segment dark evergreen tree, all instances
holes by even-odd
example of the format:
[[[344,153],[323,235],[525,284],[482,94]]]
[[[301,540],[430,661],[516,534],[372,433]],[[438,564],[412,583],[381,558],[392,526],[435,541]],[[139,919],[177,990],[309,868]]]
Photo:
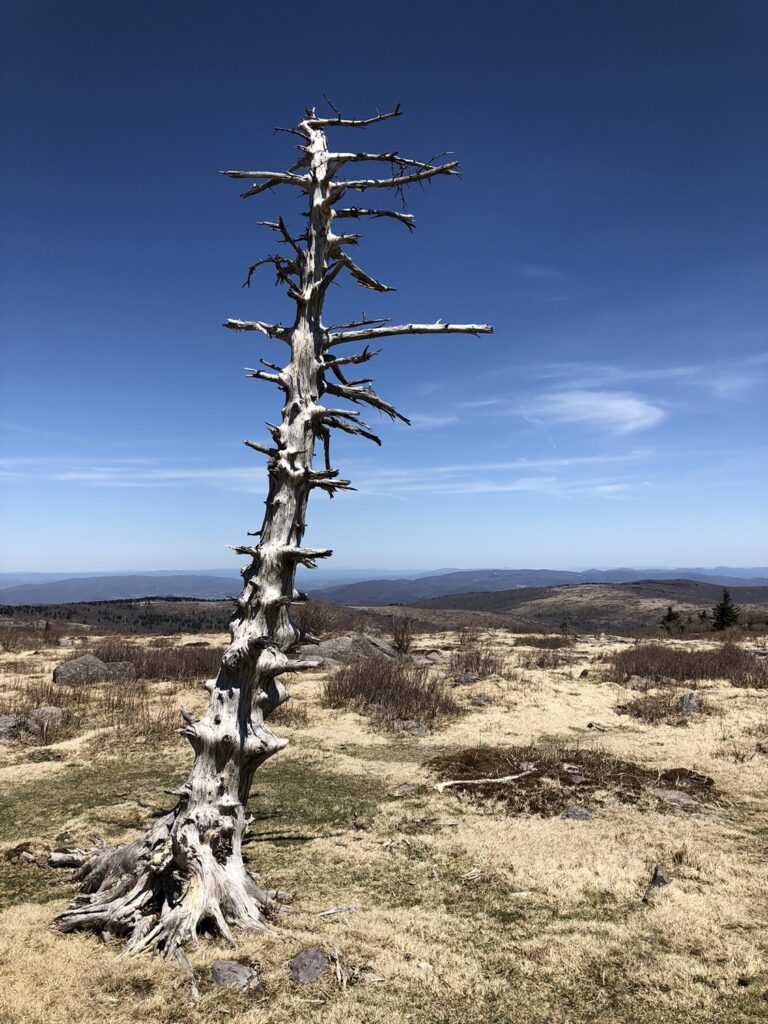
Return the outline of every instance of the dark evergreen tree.
[[[728,589],[724,587],[722,600],[713,608],[713,629],[720,631],[725,630],[738,624],[740,615],[740,609],[733,603]]]
[[[660,621],[660,625],[662,629],[670,633],[675,629],[680,627],[680,614],[674,610],[672,606],[668,606],[667,611]]]

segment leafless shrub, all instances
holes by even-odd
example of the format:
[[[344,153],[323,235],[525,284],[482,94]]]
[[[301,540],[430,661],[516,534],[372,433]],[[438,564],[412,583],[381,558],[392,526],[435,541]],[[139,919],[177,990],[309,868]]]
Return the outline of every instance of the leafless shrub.
[[[398,613],[392,616],[391,632],[393,645],[399,653],[404,654],[408,652],[411,646],[413,637],[413,618],[405,613]]]
[[[756,688],[768,688],[768,663],[731,641],[727,641],[712,648],[700,650],[687,650],[660,643],[642,643],[615,653],[609,663],[616,681],[625,684],[633,675],[655,683],[711,680],[727,680],[736,686]]]
[[[345,607],[320,601],[311,600],[291,607],[291,620],[303,630],[318,638],[323,639],[361,628],[364,618],[360,613],[356,613]]]
[[[323,702],[330,707],[354,709],[369,716],[379,728],[394,728],[396,720],[412,720],[433,725],[439,718],[455,716],[459,711],[458,705],[451,694],[444,679],[430,675],[429,670],[399,659],[371,658],[357,661],[338,669],[329,676],[323,687]]]
[[[543,649],[557,650],[570,647],[575,643],[575,638],[565,635],[549,635],[547,636],[527,636],[523,639],[519,638],[515,640],[515,646],[522,646]]]
[[[200,681],[217,674],[224,650],[213,647],[192,645],[175,645],[169,639],[161,646],[138,644],[116,637],[109,637],[90,647],[88,651],[105,662],[129,662],[134,665],[139,680]],[[74,657],[84,653],[78,650]]]
[[[691,713],[685,709],[685,696],[668,691],[664,692],[650,693],[616,705],[615,709],[617,713],[627,715],[650,724],[686,725],[691,719]],[[699,696],[695,714],[710,715],[716,712],[715,705]]]
[[[457,642],[460,648],[469,647],[474,647],[479,643],[481,635],[481,630],[475,622],[471,622],[462,626],[457,630],[456,635]]]
[[[0,651],[13,652],[38,649],[39,647],[57,644],[63,633],[61,626],[48,620],[40,620],[39,622],[23,624],[17,623],[0,623]]]
[[[503,675],[506,667],[506,659],[497,652],[488,647],[484,647],[477,643],[465,643],[452,653],[449,662],[449,672],[453,675],[476,675],[483,678],[493,675]]]
[[[517,654],[517,664],[521,667],[529,670],[536,669],[550,669],[558,667],[562,664],[563,659],[557,650],[543,649],[545,650],[521,651]]]

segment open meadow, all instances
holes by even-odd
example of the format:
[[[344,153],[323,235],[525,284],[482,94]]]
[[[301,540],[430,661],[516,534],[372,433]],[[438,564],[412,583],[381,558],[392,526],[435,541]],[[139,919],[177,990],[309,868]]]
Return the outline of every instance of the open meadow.
[[[516,633],[466,626],[415,634],[407,656],[332,664],[288,678],[292,700],[275,713],[276,731],[291,743],[258,772],[248,808],[254,819],[246,847],[248,868],[285,895],[272,938],[238,931],[235,948],[207,938],[188,954],[195,985],[176,965],[157,958],[116,959],[121,947],[90,934],[58,934],[48,924],[73,895],[70,872],[47,866],[50,850],[130,841],[168,807],[190,767],[190,748],[175,734],[180,704],[201,715],[208,699],[200,684],[214,669],[226,640],[221,633],[111,638],[63,626],[5,646],[0,658],[0,714],[39,723],[0,743],[0,1020],[9,1024],[70,1024],[193,1021],[457,1024],[743,1024],[764,1019],[768,1008],[768,861],[768,647],[761,637],[649,641],[607,636]],[[51,682],[53,666],[86,650],[136,665],[138,679],[69,686]],[[259,967],[259,984],[244,992],[214,986],[207,966],[222,957]],[[302,948],[321,946],[328,966],[312,984],[294,984],[286,965]],[[385,696],[394,686],[408,717],[395,719]]]

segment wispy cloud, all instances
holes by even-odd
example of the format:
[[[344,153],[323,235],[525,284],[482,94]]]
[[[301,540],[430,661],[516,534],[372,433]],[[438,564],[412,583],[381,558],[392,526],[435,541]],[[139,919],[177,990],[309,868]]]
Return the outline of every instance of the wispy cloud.
[[[529,419],[546,424],[578,424],[606,429],[623,434],[655,426],[665,418],[666,414],[662,408],[632,393],[622,392],[575,389],[542,394],[521,404],[517,409]]]
[[[394,498],[403,498],[418,494],[452,495],[531,493],[561,497],[587,496],[600,497],[626,496],[633,490],[632,482],[624,477],[592,476],[596,470],[611,471],[620,469],[622,465],[647,460],[649,452],[638,450],[625,455],[564,457],[477,462],[460,462],[421,466],[369,466],[364,463],[350,466],[344,471],[353,477],[361,495]],[[159,487],[171,488],[198,486],[235,491],[262,492],[265,486],[263,474],[256,467],[160,465],[149,459],[87,461],[81,458],[7,458],[0,461],[0,480],[37,480],[63,485],[116,488]]]
[[[561,271],[555,268],[534,264],[526,263],[518,266],[517,271],[519,275],[529,280],[554,281],[562,281],[566,279],[566,275]]]
[[[768,352],[764,351],[746,357],[723,360],[658,367],[622,367],[610,364],[594,364],[579,362],[563,362],[527,367],[528,376],[540,379],[559,380],[576,389],[636,383],[667,383],[702,389],[715,397],[734,398],[765,385],[768,374]]]

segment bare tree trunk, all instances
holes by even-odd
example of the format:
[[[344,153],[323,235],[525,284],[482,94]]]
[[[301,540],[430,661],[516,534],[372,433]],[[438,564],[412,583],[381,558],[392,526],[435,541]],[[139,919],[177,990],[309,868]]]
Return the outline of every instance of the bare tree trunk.
[[[295,322],[288,328],[256,322],[226,321],[230,329],[258,331],[289,346],[290,359],[283,367],[261,361],[273,371],[253,370],[250,374],[279,386],[285,397],[280,426],[269,426],[273,444],[245,443],[268,456],[269,493],[258,544],[234,549],[252,560],[243,571],[244,584],[230,628],[231,640],[216,679],[207,681],[211,705],[201,721],[182,709],[185,725],[178,731],[190,741],[195,755],[190,778],[178,792],[178,804],[139,840],[112,851],[100,851],[86,858],[79,870],[80,891],[72,908],[59,915],[53,923],[64,932],[83,927],[126,938],[129,952],[155,951],[171,957],[184,945],[195,942],[201,924],[231,939],[233,927],[266,930],[274,894],[262,889],[242,861],[242,844],[247,825],[245,809],[255,770],[287,744],[269,729],[268,716],[289,697],[278,677],[285,673],[313,667],[319,663],[289,661],[287,654],[299,636],[289,617],[297,564],[311,567],[332,551],[302,547],[309,493],[316,486],[330,493],[351,487],[329,465],[330,428],[377,439],[351,408],[331,409],[319,404],[324,394],[367,404],[391,416],[405,419],[371,389],[369,380],[347,381],[340,366],[368,361],[375,353],[368,349],[348,358],[334,358],[329,351],[340,343],[408,333],[489,332],[487,326],[437,324],[384,327],[381,321],[362,321],[333,330],[322,326],[322,311],[327,288],[344,268],[364,287],[390,291],[355,265],[343,249],[357,241],[357,235],[334,235],[334,217],[390,216],[412,226],[408,214],[355,208],[335,211],[333,204],[348,190],[400,186],[441,174],[455,173],[456,163],[436,165],[401,159],[394,154],[331,154],[328,149],[325,127],[362,127],[399,114],[399,110],[363,121],[316,117],[312,110],[292,133],[300,137],[302,158],[290,172],[223,172],[231,176],[262,181],[243,194],[247,197],[282,183],[298,187],[308,195],[308,227],[299,240],[292,237],[282,219],[270,226],[293,253],[290,257],[270,256],[251,267],[246,284],[259,264],[272,263],[296,306]],[[335,173],[348,162],[386,159],[402,172],[392,178],[336,182]],[[315,440],[323,442],[324,469],[312,469]],[[330,369],[338,383],[324,379]]]

